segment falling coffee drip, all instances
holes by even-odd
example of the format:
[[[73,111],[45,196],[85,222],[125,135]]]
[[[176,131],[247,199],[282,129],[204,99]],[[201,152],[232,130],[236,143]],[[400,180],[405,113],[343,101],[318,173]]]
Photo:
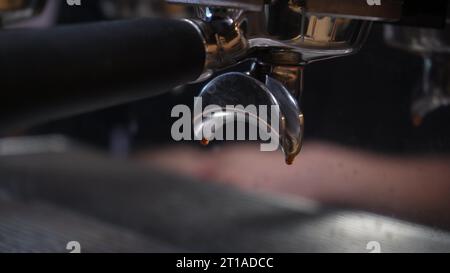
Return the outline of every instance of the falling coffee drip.
[[[205,138],[201,138],[203,139],[199,142],[204,146],[208,146],[210,142],[208,139]]]

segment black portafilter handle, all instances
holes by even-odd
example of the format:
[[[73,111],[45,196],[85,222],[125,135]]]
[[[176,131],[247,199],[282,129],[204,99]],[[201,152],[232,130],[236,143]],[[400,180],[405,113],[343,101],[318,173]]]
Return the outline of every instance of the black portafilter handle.
[[[205,46],[202,36],[196,27],[188,21],[165,19],[139,19],[126,21],[117,21],[60,27],[38,30],[0,30],[0,136],[44,122],[145,98],[157,95],[170,90],[177,86],[196,80],[202,74],[205,63]]]

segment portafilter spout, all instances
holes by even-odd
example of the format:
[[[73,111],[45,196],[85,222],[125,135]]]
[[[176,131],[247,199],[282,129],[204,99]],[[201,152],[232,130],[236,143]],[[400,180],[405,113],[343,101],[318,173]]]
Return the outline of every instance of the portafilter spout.
[[[268,133],[272,137],[277,137],[285,155],[286,163],[290,165],[300,152],[303,134],[303,115],[296,100],[286,88],[278,81],[267,75],[264,83],[243,73],[235,72],[230,72],[215,78],[204,87],[200,94],[201,100],[196,102],[202,104],[201,109],[205,110],[198,115],[194,116],[194,131],[195,137],[205,143],[215,139],[223,140],[223,124],[229,126],[232,121],[233,129],[235,121],[244,121],[258,129],[259,133]],[[245,131],[237,130],[238,140],[245,140]],[[227,139],[236,137],[227,131]],[[266,111],[261,110],[260,106],[265,106]],[[267,139],[265,135],[260,138]],[[196,108],[201,108],[197,104]]]

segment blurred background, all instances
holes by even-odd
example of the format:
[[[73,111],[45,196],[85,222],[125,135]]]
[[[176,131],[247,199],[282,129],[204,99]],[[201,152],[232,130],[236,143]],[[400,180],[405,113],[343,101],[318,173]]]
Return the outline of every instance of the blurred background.
[[[379,242],[382,252],[450,252],[450,116],[448,74],[449,55],[445,52],[421,52],[397,47],[401,32],[414,31],[407,27],[375,23],[366,44],[358,54],[311,64],[305,68],[305,88],[301,104],[306,120],[304,149],[293,166],[286,166],[279,152],[261,153],[256,142],[214,143],[206,147],[194,142],[176,142],[171,139],[172,107],[179,104],[193,105],[193,97],[199,93],[205,82],[180,87],[164,95],[55,121],[12,133],[0,140],[0,252],[69,252],[65,245],[70,241],[78,241],[85,252],[370,252],[369,241]],[[82,1],[82,6],[70,6],[61,1],[50,1],[43,6],[41,14],[25,20],[6,19],[2,22],[6,29],[54,26],[139,17],[164,16],[184,17],[194,13],[192,8],[153,1]],[[422,39],[433,39],[446,30],[423,30]]]

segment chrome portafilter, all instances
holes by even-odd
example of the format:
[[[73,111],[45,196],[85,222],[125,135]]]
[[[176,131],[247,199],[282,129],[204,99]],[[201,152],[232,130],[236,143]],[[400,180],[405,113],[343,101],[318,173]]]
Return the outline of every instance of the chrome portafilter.
[[[204,87],[200,94],[201,101],[197,101],[196,109],[205,109],[199,114],[194,116],[194,133],[196,138],[206,144],[215,139],[223,140],[223,125],[234,125],[235,121],[248,123],[260,133],[260,138],[264,140],[270,137],[277,137],[285,155],[286,163],[290,165],[300,152],[303,134],[303,115],[296,100],[286,88],[278,81],[266,75],[264,83],[248,75],[238,72],[230,72],[215,78]],[[245,140],[245,131],[238,127],[237,140]],[[227,138],[234,138],[234,133],[230,135],[227,130]],[[251,140],[256,140],[256,133]],[[261,106],[265,106],[263,111]]]

